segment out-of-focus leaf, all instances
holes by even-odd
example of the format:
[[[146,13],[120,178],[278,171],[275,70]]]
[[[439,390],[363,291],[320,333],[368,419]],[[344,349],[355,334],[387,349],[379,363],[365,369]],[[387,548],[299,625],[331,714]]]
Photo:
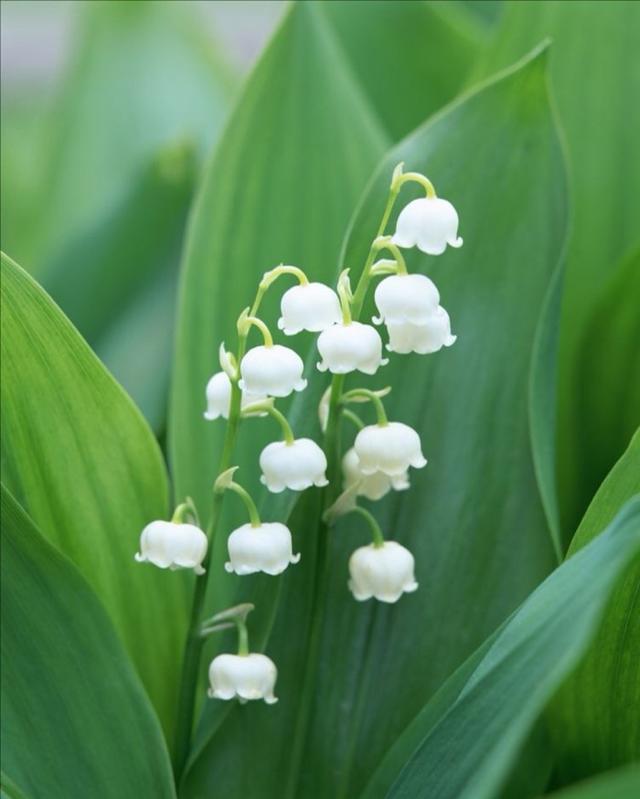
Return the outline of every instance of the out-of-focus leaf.
[[[372,3],[346,1],[326,3],[322,6],[338,36],[344,52],[382,122],[394,141],[411,131],[427,117],[452,99],[460,90],[477,58],[485,39],[484,31],[471,15],[457,4],[417,2],[410,0],[384,0]]]
[[[598,482],[583,483],[583,474],[592,473],[590,431],[598,420],[588,421],[575,413],[588,350],[581,353],[579,370],[576,374],[576,354],[590,310],[600,295],[608,277],[632,246],[637,246],[637,220],[640,216],[640,161],[637,157],[636,131],[640,128],[640,105],[631,99],[640,96],[640,68],[636,56],[640,14],[640,4],[623,2],[592,3],[583,0],[578,2],[513,2],[505,4],[505,12],[496,38],[480,71],[485,75],[513,61],[546,36],[552,37],[551,78],[559,115],[567,139],[574,209],[571,238],[568,253],[561,333],[559,441],[559,475],[564,531],[567,542],[583,513]],[[609,432],[616,423],[620,428],[610,440],[624,448],[629,433],[627,422],[613,403],[608,406]],[[637,342],[628,340],[616,357],[622,363],[630,363],[637,354]],[[595,451],[600,480],[622,452],[610,450],[608,463],[601,462],[602,452]],[[589,372],[595,382],[599,363],[596,354]]]
[[[81,333],[132,396],[156,431],[161,431],[164,427],[176,297],[177,269],[187,213],[195,182],[194,151],[189,145],[175,144],[158,153],[138,176],[110,214],[85,231],[78,239],[68,242],[52,266],[46,288],[52,297],[65,311]]]
[[[399,162],[430,175],[440,193],[459,209],[465,246],[431,261],[409,252],[410,268],[430,271],[460,339],[452,349],[429,358],[397,357],[371,384],[394,386],[388,402],[390,416],[419,429],[430,466],[412,476],[413,490],[387,498],[377,510],[388,536],[404,543],[415,553],[420,591],[392,606],[355,603],[346,588],[349,553],[366,540],[365,530],[352,523],[340,525],[328,540],[319,539],[310,522],[317,512],[313,492],[301,499],[290,522],[303,559],[283,575],[280,601],[267,651],[279,663],[281,687],[277,715],[252,707],[233,709],[187,780],[187,795],[199,796],[215,789],[232,798],[260,790],[261,796],[355,797],[393,742],[443,682],[553,568],[554,556],[534,478],[528,427],[528,375],[536,324],[564,237],[565,213],[562,158],[547,100],[543,56],[539,56],[437,116],[389,152],[368,189],[346,245],[344,262],[357,275],[382,212],[393,167]],[[316,433],[314,403],[327,381],[314,371],[311,387],[293,400],[292,417],[297,434]],[[252,771],[228,768],[229,760],[240,745],[251,757]],[[293,742],[290,752],[268,744],[289,734]],[[222,569],[224,537],[211,569]]]
[[[572,781],[640,759],[640,666],[638,660],[640,649],[640,556],[631,565],[610,600],[604,622],[586,657],[560,691],[550,710],[550,725],[555,751],[555,765],[562,781]],[[606,479],[592,502],[571,544],[568,555],[572,560],[576,553],[591,541],[631,496],[640,493],[640,432],[637,432],[627,450]]]
[[[66,318],[36,283],[11,260],[2,256],[2,454],[3,478],[45,536],[74,562],[102,600],[135,663],[167,731],[173,714],[186,617],[189,580],[183,573],[170,574],[133,562],[140,531],[147,522],[167,515],[167,478],[161,455],[149,428],[124,392],[117,385]]]
[[[223,136],[205,180],[195,211],[185,256],[172,401],[171,448],[177,495],[192,495],[205,516],[224,430],[203,420],[204,390],[208,377],[218,369],[218,346],[223,339],[231,346],[235,338],[235,322],[241,310],[252,301],[262,272],[282,262],[299,265],[315,279],[333,276],[341,239],[355,201],[387,141],[351,76],[321,11],[314,2],[293,6],[253,74]],[[244,442],[255,474],[257,470],[256,426],[251,425],[251,437]]]
[[[91,2],[85,5],[77,35],[79,44],[62,85],[52,118],[50,169],[43,179],[48,187],[44,203],[46,214],[38,237],[39,249],[31,263],[46,285],[58,251],[98,222],[124,194],[132,177],[145,166],[159,149],[178,138],[194,142],[203,156],[214,140],[227,107],[230,79],[197,17],[197,6],[144,0],[134,3]]]
[[[589,454],[575,466],[579,471],[580,495],[588,497],[593,495],[612,465],[624,450],[640,421],[640,247],[625,258],[605,285],[583,329],[578,346],[575,375],[576,389],[573,399],[572,410],[576,427]]]
[[[504,627],[467,682],[458,699],[449,711],[427,734],[387,794],[390,799],[418,799],[437,796],[441,799],[488,799],[495,795],[520,744],[560,682],[578,662],[599,626],[603,612],[620,576],[640,553],[640,498],[628,503],[604,532],[581,552],[561,565],[525,602]]]
[[[462,4],[481,21],[486,25],[495,25],[499,20],[503,12],[504,0],[463,0]]]
[[[640,794],[640,766],[636,765],[603,774],[593,779],[570,786],[563,790],[547,795],[549,799],[636,799]]]
[[[155,714],[110,621],[98,599],[71,562],[45,540],[22,509],[2,485],[2,766],[32,799],[67,799],[73,796],[128,797],[174,797],[173,779],[166,746]],[[9,796],[19,796],[3,778],[3,787]]]

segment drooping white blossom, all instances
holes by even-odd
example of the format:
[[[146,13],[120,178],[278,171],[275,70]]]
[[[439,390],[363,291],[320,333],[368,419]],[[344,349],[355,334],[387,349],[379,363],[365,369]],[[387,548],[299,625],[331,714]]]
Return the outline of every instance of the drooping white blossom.
[[[341,320],[341,310],[338,296],[334,290],[324,284],[316,282],[301,284],[288,289],[283,295],[281,301],[281,317],[278,322],[278,327],[287,335],[294,335],[304,330],[311,332],[320,332]]]
[[[447,245],[455,248],[462,247],[463,239],[457,236],[459,220],[457,212],[450,202],[436,197],[426,197],[411,201],[400,213],[397,221],[396,230],[392,238],[392,242],[401,247],[408,248],[415,246],[427,254],[438,255],[444,252]]]
[[[242,378],[239,382],[240,388],[248,395],[266,395],[274,397],[286,397],[294,391],[303,391],[308,382],[302,377],[304,365],[300,356],[290,348],[278,344],[269,346],[263,345],[252,348],[244,356],[240,365],[240,370]]]
[[[423,354],[435,353],[443,347],[451,347],[455,342],[458,336],[452,335],[449,315],[442,306],[438,306],[426,320],[420,324],[414,324],[409,322],[393,323],[387,323],[387,329],[390,338],[387,347],[388,351],[404,354],[412,352]]]
[[[205,533],[196,526],[192,524],[158,520],[150,523],[143,529],[140,539],[140,552],[135,555],[136,562],[148,562],[162,569],[177,569],[182,568],[193,569],[196,574],[203,574],[202,562],[206,554],[208,541]]]
[[[357,484],[356,494],[371,500],[376,501],[382,498],[392,489],[398,491],[410,488],[407,470],[399,475],[391,477],[383,472],[379,471],[369,474],[364,474],[360,467],[360,460],[353,446],[345,454],[342,461],[342,466],[344,478],[343,487],[345,491]]]
[[[415,565],[414,556],[404,547],[395,541],[386,541],[380,547],[372,544],[358,548],[351,556],[349,562],[349,588],[357,601],[364,601],[373,598],[386,603],[395,603],[405,593],[411,593],[418,588],[414,573]]]
[[[231,399],[232,385],[228,375],[223,371],[214,374],[208,382],[206,388],[206,397],[207,407],[203,415],[206,420],[214,420],[221,417],[228,420]],[[243,391],[241,402],[241,407],[266,399],[265,396],[248,395]]]
[[[382,341],[377,331],[372,326],[353,321],[346,324],[342,323],[331,326],[322,332],[318,338],[317,344],[322,360],[317,366],[320,371],[328,370],[334,374],[345,374],[356,370],[373,376],[381,365],[385,365],[388,361],[382,357]]]
[[[360,462],[359,467],[363,474],[370,475],[380,471],[391,477],[400,477],[409,467],[420,468],[424,467],[427,462],[422,453],[420,439],[418,433],[408,425],[398,422],[391,422],[385,425],[376,424],[364,427],[357,435],[354,444],[354,448]]]
[[[260,572],[275,575],[282,573],[288,565],[297,563],[300,559],[300,554],[293,555],[292,548],[292,538],[290,530],[283,523],[263,523],[255,527],[248,523],[243,525],[232,532],[228,539],[229,562],[224,565],[227,572],[234,572],[239,575],[244,575]]]
[[[438,306],[440,298],[439,293],[434,283],[427,276],[420,274],[400,274],[387,277],[378,284],[375,291],[375,302],[381,317],[373,320],[378,325],[380,322],[398,324],[407,322],[415,324],[424,324]]]
[[[209,665],[209,679],[210,687],[208,693],[210,697],[227,700],[237,697],[242,701],[257,700],[262,699],[268,704],[273,704],[278,701],[274,694],[274,689],[277,677],[277,668],[271,659],[262,654],[252,653],[245,655],[220,654]]]
[[[259,462],[262,472],[261,481],[272,493],[278,493],[287,488],[297,491],[302,491],[314,485],[320,487],[327,485],[328,481],[326,477],[327,461],[323,451],[313,440],[306,438],[299,438],[288,444],[286,441],[269,443],[261,452]]]

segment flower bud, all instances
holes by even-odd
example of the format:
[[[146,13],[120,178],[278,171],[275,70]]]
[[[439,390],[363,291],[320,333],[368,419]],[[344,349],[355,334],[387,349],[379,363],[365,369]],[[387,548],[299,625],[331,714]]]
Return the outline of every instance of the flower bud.
[[[281,317],[278,322],[278,327],[287,335],[294,335],[303,330],[314,332],[319,332],[342,320],[339,300],[337,294],[329,287],[319,282],[314,282],[295,286],[287,290],[281,298]]]
[[[426,197],[411,201],[400,213],[397,221],[395,233],[392,238],[393,243],[404,248],[416,246],[422,251],[428,254],[437,255],[442,254],[445,250],[447,245],[457,248],[462,246],[464,240],[457,236],[459,222],[457,213],[452,204],[445,200],[435,197]]]
[[[380,547],[372,544],[358,548],[351,556],[349,562],[350,579],[348,585],[356,600],[365,601],[373,597],[383,602],[394,603],[405,593],[411,593],[418,588],[414,573],[415,562],[411,552],[396,542],[386,541]]]
[[[294,391],[303,391],[308,382],[302,377],[304,366],[302,359],[292,349],[279,345],[266,346],[262,345],[250,349],[243,357],[240,367],[242,378],[239,382],[240,388],[249,395],[266,395],[276,397],[286,397]]]
[[[143,529],[140,540],[140,552],[135,555],[136,562],[149,562],[163,569],[192,568],[196,574],[203,574],[202,562],[206,554],[208,542],[205,533],[194,525],[159,520],[150,523]]]
[[[350,448],[345,454],[342,461],[342,465],[344,477],[343,488],[347,490],[357,484],[356,494],[371,500],[376,501],[382,498],[392,489],[397,490],[405,490],[410,487],[407,470],[397,476],[392,477],[379,471],[365,476],[360,467],[360,461],[354,448]]]
[[[451,332],[449,315],[442,306],[438,306],[425,322],[418,325],[409,322],[395,323],[388,322],[387,329],[390,338],[387,347],[388,351],[404,354],[412,352],[423,354],[435,353],[443,347],[451,347],[457,339]]]
[[[391,477],[399,477],[411,466],[415,468],[423,468],[427,462],[422,453],[420,439],[418,433],[407,425],[399,422],[391,422],[385,425],[371,425],[364,428],[357,434],[354,444],[354,448],[360,462],[359,467],[362,473],[366,475],[371,475],[379,471]]]
[[[292,538],[290,530],[282,523],[263,523],[259,526],[255,527],[250,524],[245,524],[233,531],[230,535],[228,541],[228,549],[230,561],[225,564],[226,572],[234,572],[239,575],[244,575],[260,572],[264,572],[270,575],[276,575],[282,573],[290,563],[295,565],[300,559],[300,555],[292,555]]]
[[[317,365],[320,371],[328,370],[335,374],[343,374],[358,370],[366,374],[373,375],[381,365],[385,365],[388,361],[382,358],[382,341],[376,330],[371,326],[356,322],[337,324],[323,331],[318,338],[317,345],[323,360]]]
[[[206,394],[207,408],[203,415],[206,420],[214,420],[220,417],[228,420],[231,397],[231,393],[232,389],[231,382],[225,371],[214,374],[208,382],[206,388]],[[247,395],[243,392],[241,403],[241,407],[266,399],[264,396]]]
[[[297,491],[302,491],[314,485],[320,487],[327,485],[326,475],[327,461],[323,451],[313,440],[306,438],[300,438],[291,443],[283,442],[274,442],[267,445],[263,450],[258,461],[263,473],[260,480],[271,492],[278,493],[287,488]]]
[[[208,693],[210,697],[227,700],[237,697],[242,701],[263,699],[267,704],[274,704],[278,700],[274,695],[274,689],[277,676],[277,668],[271,659],[264,655],[255,653],[245,655],[222,654],[213,659],[209,667],[209,677],[210,687]]]

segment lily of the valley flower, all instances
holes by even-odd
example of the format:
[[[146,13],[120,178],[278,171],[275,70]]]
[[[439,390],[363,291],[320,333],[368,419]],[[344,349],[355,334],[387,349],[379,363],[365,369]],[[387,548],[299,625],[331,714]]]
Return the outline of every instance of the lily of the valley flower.
[[[361,471],[360,460],[354,448],[350,448],[343,457],[342,464],[344,478],[343,487],[345,491],[356,485],[356,494],[371,500],[376,501],[382,498],[391,490],[407,490],[410,486],[407,471],[392,477],[380,471],[366,475]]]
[[[164,521],[159,520],[150,523],[143,529],[140,540],[140,552],[135,555],[136,562],[149,562],[163,569],[176,569],[180,568],[193,569],[196,575],[203,574],[202,562],[206,554],[208,541],[205,533],[193,524]]]
[[[334,374],[344,374],[357,370],[373,376],[381,365],[385,365],[388,361],[382,357],[382,340],[373,326],[355,322],[337,324],[323,331],[318,338],[317,344],[322,360],[317,366],[320,371],[328,370]]]
[[[233,531],[230,535],[228,541],[229,562],[224,565],[227,572],[234,572],[239,575],[244,575],[260,572],[275,575],[282,573],[288,565],[298,563],[301,555],[293,555],[292,548],[292,538],[290,530],[283,523],[261,523],[258,527],[251,524],[245,524]]]
[[[289,443],[285,441],[269,443],[260,454],[259,462],[262,472],[261,481],[271,492],[278,493],[287,488],[297,491],[302,491],[314,485],[320,487],[329,484],[326,477],[327,461],[324,452],[315,442],[307,438],[299,438]]]
[[[240,365],[240,370],[242,378],[239,382],[240,388],[249,395],[266,395],[276,397],[286,397],[294,391],[303,391],[308,382],[302,377],[304,366],[302,359],[290,348],[278,344],[269,346],[263,345],[254,347],[245,354]]]
[[[340,321],[341,317],[340,303],[337,294],[330,287],[318,282],[312,282],[295,286],[287,290],[281,298],[281,317],[278,322],[278,327],[287,335],[294,335],[304,330],[311,332],[319,332]]]
[[[244,655],[221,654],[212,661],[209,668],[209,677],[210,687],[208,693],[210,697],[227,700],[237,697],[242,701],[257,700],[262,699],[268,704],[273,704],[278,701],[274,694],[274,689],[277,676],[277,669],[272,660],[263,654],[251,653]]]
[[[451,327],[449,315],[442,306],[438,306],[425,321],[419,324],[414,324],[410,322],[388,323],[387,328],[389,339],[387,346],[388,351],[404,354],[412,352],[423,354],[435,353],[443,347],[451,347],[458,338],[451,333]]]
[[[231,397],[232,386],[228,375],[223,371],[213,375],[208,382],[206,388],[206,395],[207,407],[203,415],[206,420],[214,420],[220,418],[228,419]],[[243,392],[241,403],[242,407],[246,406],[267,398],[263,396],[248,395]]]
[[[387,424],[379,424],[366,426],[357,434],[354,444],[354,448],[360,462],[359,467],[363,475],[371,475],[377,472],[382,472],[390,477],[400,477],[409,467],[420,468],[424,467],[427,462],[422,453],[420,439],[418,433],[407,425],[399,422],[391,422]]]
[[[393,243],[404,248],[416,246],[423,252],[433,255],[438,255],[444,252],[447,245],[456,248],[462,247],[463,241],[457,234],[459,221],[457,212],[450,202],[433,196],[412,200],[400,213],[397,222],[395,233],[392,238]]]
[[[381,545],[372,544],[358,548],[351,556],[349,562],[349,588],[357,601],[364,601],[373,597],[381,602],[394,603],[405,593],[411,593],[418,588],[414,573],[415,564],[413,556],[406,548],[394,541],[386,541]]]
[[[439,305],[439,293],[434,283],[427,276],[420,274],[399,274],[387,277],[378,284],[375,291],[375,302],[380,314],[380,318],[374,319],[374,323],[397,324],[408,322],[414,324],[424,324]]]

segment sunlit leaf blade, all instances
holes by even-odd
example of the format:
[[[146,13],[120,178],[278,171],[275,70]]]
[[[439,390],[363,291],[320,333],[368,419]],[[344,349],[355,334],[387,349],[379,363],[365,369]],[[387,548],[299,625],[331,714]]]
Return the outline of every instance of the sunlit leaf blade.
[[[561,334],[559,451],[562,506],[565,537],[571,536],[592,495],[578,482],[591,457],[589,437],[585,435],[584,419],[575,417],[574,405],[581,392],[575,369],[577,348],[590,308],[601,292],[603,283],[631,248],[638,245],[637,220],[640,216],[640,161],[637,157],[637,131],[640,127],[640,105],[632,99],[640,95],[640,74],[636,61],[638,31],[640,27],[640,4],[623,2],[592,3],[584,2],[512,2],[507,4],[496,40],[488,50],[481,74],[489,74],[513,61],[546,36],[552,37],[551,76],[559,117],[566,134],[574,208],[571,239],[568,254]],[[599,465],[601,478],[623,451],[610,452],[611,461]],[[638,345],[628,341],[623,359],[630,359]],[[615,424],[617,409],[611,404],[611,424]],[[623,449],[626,442],[617,434],[614,439]],[[597,362],[592,360],[590,374],[596,374]]]
[[[350,78],[342,56],[320,9],[313,2],[293,6],[254,72],[220,142],[195,209],[185,258],[179,314],[175,374],[172,399],[171,448],[177,495],[191,494],[204,515],[208,509],[211,485],[223,435],[223,426],[203,420],[205,382],[218,369],[218,346],[222,340],[233,347],[237,316],[252,300],[263,272],[284,261],[305,268],[314,279],[333,277],[340,242],[355,201],[387,142],[354,81]],[[255,475],[258,425],[253,425],[241,451],[247,452]],[[273,428],[267,424],[267,435],[273,436]]]
[[[2,491],[2,766],[32,799],[67,799],[72,796],[134,796],[175,797],[169,759],[158,720],[103,607],[75,567],[41,536],[36,527],[3,486]],[[18,798],[10,784],[2,786],[8,796]]]
[[[636,765],[605,773],[594,778],[571,786],[563,790],[548,795],[549,799],[636,799],[640,793],[640,766]]]
[[[438,115],[390,152],[368,189],[347,244],[344,262],[357,273],[382,212],[392,169],[399,161],[432,177],[440,193],[460,210],[465,246],[438,259],[410,258],[412,268],[430,271],[460,339],[452,349],[427,358],[397,357],[370,385],[395,387],[387,403],[391,417],[418,427],[431,465],[412,476],[413,489],[379,505],[384,530],[415,551],[420,591],[391,607],[356,604],[346,588],[349,553],[368,538],[358,523],[341,523],[329,540],[327,557],[310,521],[314,518],[313,496],[302,498],[291,522],[303,559],[282,578],[282,593],[267,651],[279,663],[281,687],[277,715],[262,708],[235,708],[187,779],[188,796],[218,789],[230,797],[245,795],[258,785],[264,796],[352,797],[358,793],[390,745],[439,686],[553,568],[554,556],[534,478],[529,438],[528,374],[537,320],[562,245],[565,221],[563,164],[546,96],[543,55]],[[309,391],[293,400],[295,429],[312,429],[314,401],[327,379],[315,377]],[[238,742],[251,752],[252,773],[226,768]],[[329,576],[313,607],[314,583],[323,567]],[[292,736],[291,752],[264,742]],[[345,429],[345,447],[353,433]]]
[[[36,283],[11,260],[2,255],[2,456],[3,478],[47,539],[72,559],[103,602],[136,665],[167,730],[174,711],[176,683],[183,639],[189,581],[184,574],[163,572],[133,562],[140,532],[145,523],[167,515],[167,478],[160,452],[143,418],[62,313]]]
[[[412,130],[430,114],[438,110],[459,92],[485,41],[485,33],[473,16],[457,4],[444,4],[398,0],[386,0],[366,4],[348,1],[325,3],[323,9],[337,34],[343,50],[384,126],[395,141]]]
[[[610,600],[603,624],[586,657],[559,693],[551,707],[549,724],[555,751],[556,768],[563,781],[572,781],[640,759],[640,666],[638,661],[640,650],[640,556],[630,566]],[[594,538],[631,496],[640,493],[640,432],[637,432],[627,450],[606,479],[591,504],[572,542],[569,552],[570,559]]]
[[[603,612],[621,574],[640,553],[640,497],[628,503],[611,524],[598,538],[560,566],[532,595],[513,616],[480,663],[452,708],[430,732],[403,770],[387,795],[391,799],[416,799],[437,796],[441,799],[488,799],[495,795],[522,740],[558,685],[577,663],[601,622]]]

